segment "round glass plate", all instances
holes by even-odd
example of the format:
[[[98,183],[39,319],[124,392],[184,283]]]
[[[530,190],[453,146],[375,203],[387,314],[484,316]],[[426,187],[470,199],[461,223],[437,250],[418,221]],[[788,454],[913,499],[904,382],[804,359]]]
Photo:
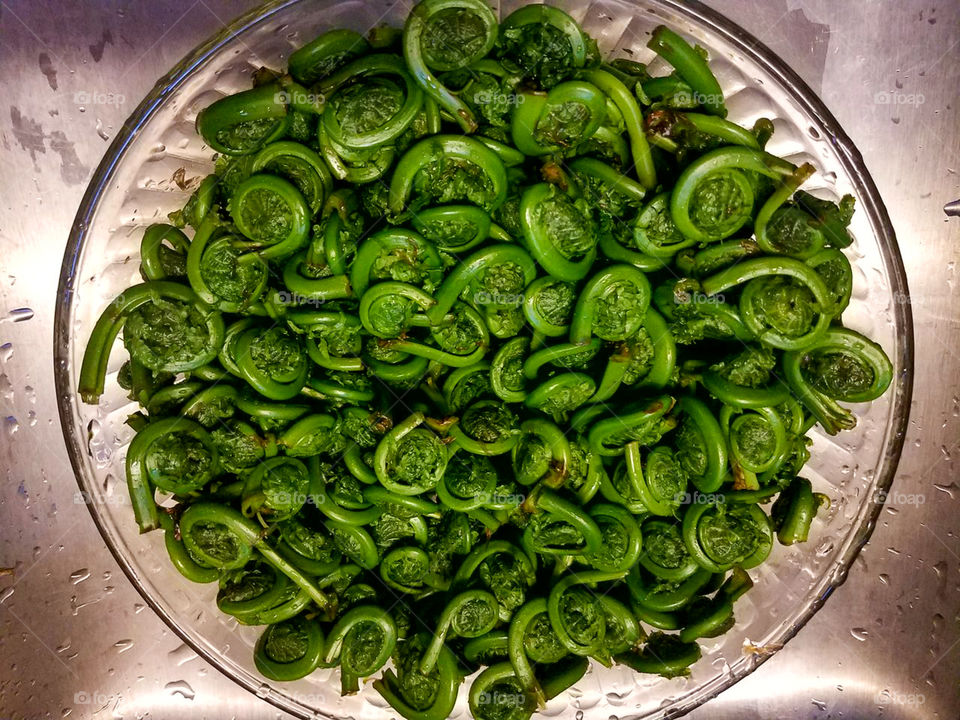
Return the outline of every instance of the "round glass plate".
[[[853,559],[870,534],[900,455],[911,392],[913,337],[905,276],[890,221],[860,155],[824,106],[785,64],[740,28],[699,4],[666,0],[603,0],[562,4],[598,42],[605,56],[654,61],[645,46],[651,29],[661,22],[691,37],[710,52],[711,63],[727,95],[731,119],[749,127],[759,117],[771,117],[777,128],[768,150],[798,164],[809,160],[819,171],[804,188],[834,201],[846,192],[856,196],[857,208],[851,230],[857,242],[847,251],[855,267],[854,296],[844,322],[880,342],[896,365],[896,383],[882,399],[856,407],[857,428],[833,439],[814,431],[813,458],[805,473],[831,501],[830,510],[816,519],[808,544],[777,548],[768,562],[752,572],[757,586],[736,605],[736,626],[722,637],[702,642],[703,657],[688,677],[670,680],[594,664],[578,685],[549,703],[545,715],[595,717],[674,717],[698,706],[749,673],[793,636],[845,577]],[[115,382],[125,352],[118,342],[110,362],[106,393],[97,407],[81,404],[74,388],[82,354],[94,323],[105,306],[127,287],[139,281],[138,246],[144,227],[182,206],[197,181],[212,169],[212,152],[193,131],[196,112],[221,96],[250,86],[250,72],[261,66],[282,67],[291,51],[324,30],[343,26],[364,32],[382,22],[401,27],[409,4],[313,0],[287,0],[270,3],[243,17],[196,50],[158,83],[123,127],[94,176],[77,216],[63,261],[55,326],[55,371],[63,431],[81,491],[108,546],[149,605],[199,654],[241,685],[280,708],[306,718],[384,718],[395,715],[368,683],[356,696],[341,698],[335,670],[320,670],[308,678],[289,684],[267,684],[254,668],[251,649],[260,630],[241,626],[215,609],[215,587],[191,584],[169,565],[160,532],[139,536],[126,493],[123,455],[133,432],[123,422],[135,408]],[[454,717],[467,716],[464,684]],[[521,3],[512,1],[498,7],[503,17]]]

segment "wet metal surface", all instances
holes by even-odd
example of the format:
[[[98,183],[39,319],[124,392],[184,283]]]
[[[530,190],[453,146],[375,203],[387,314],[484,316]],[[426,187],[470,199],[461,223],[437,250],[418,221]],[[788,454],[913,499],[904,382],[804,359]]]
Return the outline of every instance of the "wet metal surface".
[[[283,716],[206,665],[152,614],[115,564],[95,528],[74,481],[58,427],[52,380],[52,324],[58,271],[67,234],[87,182],[115,132],[156,79],[200,41],[255,3],[233,0],[88,1],[2,0],[0,7],[0,178],[0,510],[0,718],[270,718]],[[847,581],[788,646],[747,679],[689,716],[693,718],[957,718],[960,705],[960,466],[960,308],[955,267],[960,251],[960,122],[960,12],[954,3],[878,0],[714,0],[708,4],[730,16],[787,60],[830,107],[864,155],[896,226],[911,286],[913,308],[917,333],[915,400],[899,474],[873,537],[856,562]]]

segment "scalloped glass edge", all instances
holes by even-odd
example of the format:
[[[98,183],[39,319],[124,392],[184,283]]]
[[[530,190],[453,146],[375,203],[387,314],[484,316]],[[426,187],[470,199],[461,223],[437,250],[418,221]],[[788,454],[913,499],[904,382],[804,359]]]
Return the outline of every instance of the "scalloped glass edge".
[[[60,422],[71,463],[81,491],[89,491],[87,453],[70,360],[72,311],[77,282],[77,266],[94,212],[109,187],[117,166],[140,129],[193,72],[237,36],[301,0],[272,0],[245,13],[195,49],[159,81],[122,126],[90,181],[70,232],[61,269],[54,323],[54,372]],[[822,572],[812,594],[816,596],[791,623],[782,623],[768,644],[772,651],[742,655],[722,673],[676,701],[642,717],[674,719],[705,703],[756,669],[800,630],[846,578],[853,561],[871,535],[883,504],[876,499],[891,486],[902,450],[912,394],[914,347],[912,312],[908,301],[893,302],[894,321],[899,330],[892,359],[899,373],[892,387],[891,421],[887,424],[878,457],[884,470],[870,484],[834,562]],[[833,148],[844,170],[858,190],[858,212],[864,213],[882,251],[881,255],[894,297],[909,299],[906,277],[892,224],[873,181],[858,150],[823,103],[793,71],[760,41],[719,13],[695,1],[655,0],[654,3],[721,37],[754,62],[785,91],[802,112],[815,120],[815,127]],[[88,503],[89,511],[109,550],[148,606],[195,652],[238,684],[282,710],[304,718],[317,717],[316,713],[293,699],[278,693],[260,694],[263,685],[225,665],[216,652],[196,641],[149,592],[130,558],[121,550],[119,540],[101,517],[96,504]],[[630,2],[642,9],[643,2]]]

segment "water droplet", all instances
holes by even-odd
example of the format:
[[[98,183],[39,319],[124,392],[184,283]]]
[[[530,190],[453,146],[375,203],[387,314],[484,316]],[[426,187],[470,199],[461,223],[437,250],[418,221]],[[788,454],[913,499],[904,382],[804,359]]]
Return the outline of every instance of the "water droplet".
[[[87,437],[88,453],[95,461],[98,467],[102,468],[107,466],[110,462],[112,455],[112,449],[109,444],[103,436],[101,423],[96,419],[92,419],[87,426]]]
[[[948,495],[951,499],[955,497],[954,493],[957,491],[960,491],[960,485],[959,487],[955,481],[945,485],[941,484],[934,484],[933,486],[935,489]]]
[[[171,695],[179,695],[188,700],[193,700],[196,694],[194,690],[186,681],[179,680],[167,683],[164,688]]]
[[[14,593],[14,587],[10,586],[12,587],[7,588],[0,592],[0,604],[2,604],[11,597]]]
[[[19,422],[16,417],[12,416],[7,416],[5,419],[5,426],[8,434],[11,436],[15,435],[18,431],[20,427]]]
[[[13,322],[23,322],[31,320],[34,316],[34,311],[28,307],[24,307],[18,308],[9,311],[9,320]]]
[[[96,131],[98,135],[102,140],[107,141],[110,139],[110,135],[106,131],[100,118],[97,118],[96,125]]]
[[[73,585],[77,585],[82,582],[89,578],[91,573],[87,568],[82,568],[75,571],[70,574],[70,581]]]
[[[949,216],[960,216],[960,200],[956,200],[949,203],[945,205],[943,209],[945,214]]]
[[[896,125],[900,124],[901,120],[902,119],[898,117],[895,117],[891,118],[892,123]]]
[[[134,643],[133,639],[122,639],[115,642],[113,647],[117,649],[118,654],[122,653],[128,650],[133,647]]]
[[[259,697],[263,699],[267,698],[271,694],[272,690],[269,685],[265,684],[261,684],[258,688],[255,694]]]
[[[14,396],[13,385],[6,374],[0,374],[0,395],[6,402],[13,402]]]
[[[825,701],[814,699],[812,699],[811,702],[814,705],[821,711],[825,711],[827,706]]]
[[[102,598],[98,597],[86,602],[79,602],[77,594],[70,597],[70,605],[72,613],[75,616],[79,615],[79,610],[89,605],[95,604],[101,601]]]
[[[821,135],[818,129],[811,125],[808,129],[808,133],[813,139],[817,140],[821,140]]]
[[[890,581],[890,579],[889,575],[885,573],[881,573],[878,577],[881,583],[885,585],[889,585]]]
[[[13,354],[13,347],[12,343],[8,342],[0,345],[0,361],[4,362],[8,362],[12,358]]]
[[[862,642],[867,640],[868,636],[868,631],[864,628],[860,627],[856,627],[851,629],[851,635],[856,639]]]
[[[186,663],[199,657],[190,647],[185,644],[182,644],[168,653],[168,657],[178,666],[182,666]]]
[[[834,548],[834,544],[831,540],[827,539],[820,543],[817,547],[815,551],[818,557],[825,557],[831,553]]]

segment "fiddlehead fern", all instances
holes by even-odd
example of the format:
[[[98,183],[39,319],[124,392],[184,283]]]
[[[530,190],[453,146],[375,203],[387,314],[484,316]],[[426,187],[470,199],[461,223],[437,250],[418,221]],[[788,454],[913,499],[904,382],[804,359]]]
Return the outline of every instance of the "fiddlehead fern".
[[[146,281],[163,280],[172,277],[182,277],[186,272],[186,256],[190,241],[182,231],[172,225],[164,224],[153,224],[148,227],[143,236],[140,247],[141,261],[141,273]]]
[[[770,520],[759,506],[752,504],[736,504],[728,507],[722,502],[705,502],[700,501],[690,505],[684,515],[682,533],[688,551],[700,567],[714,573],[723,572],[737,565],[745,569],[754,567],[768,557],[772,544],[772,532]]]
[[[386,489],[401,495],[418,495],[435,487],[441,478],[448,462],[448,452],[444,444],[430,429],[420,427],[425,419],[422,414],[414,413],[387,433],[377,446],[374,467],[379,481]]]
[[[450,714],[456,701],[457,690],[462,678],[455,656],[447,647],[441,646],[434,670],[428,674],[420,672],[420,660],[431,639],[428,634],[420,633],[398,644],[394,659],[396,671],[386,670],[381,679],[374,681],[373,686],[396,711],[407,720],[441,720]]]
[[[681,78],[696,93],[699,102],[711,113],[724,118],[726,114],[722,90],[703,56],[680,36],[666,26],[660,25],[654,31],[648,46],[674,67]]]
[[[377,27],[366,41],[351,30],[330,30],[291,55],[288,70],[258,70],[251,90],[222,99],[199,113],[198,130],[218,157],[211,172],[190,183],[184,207],[142,234],[140,270],[146,282],[127,291],[102,314],[85,356],[78,383],[85,402],[102,395],[113,342],[121,329],[129,360],[118,369],[118,384],[143,410],[132,414],[127,476],[136,521],[143,531],[160,526],[171,563],[190,581],[219,583],[217,607],[243,625],[269,624],[254,653],[260,673],[280,682],[339,665],[342,693],[352,693],[393,654],[394,666],[373,683],[397,714],[409,720],[440,720],[451,714],[465,670],[478,671],[468,702],[477,718],[522,720],[583,676],[591,660],[669,676],[684,675],[701,654],[696,642],[730,629],[735,601],[753,585],[745,570],[767,558],[775,530],[782,545],[804,541],[824,498],[801,476],[813,445],[806,433],[819,421],[829,433],[854,424],[841,404],[874,401],[892,382],[894,368],[879,346],[841,325],[855,277],[846,255],[854,199],[822,200],[798,189],[814,170],[765,153],[774,123],[761,117],[751,128],[726,120],[722,91],[701,50],[661,27],[649,44],[675,71],[657,78],[641,62],[601,58],[597,46],[568,14],[550,6],[522,6],[498,27],[495,12],[477,0],[425,0],[415,8],[404,31]],[[436,632],[419,634],[415,616],[433,613]],[[646,636],[640,624],[675,633]]]
[[[813,493],[810,481],[797,476],[778,497],[771,510],[772,520],[781,544],[790,545],[807,540],[813,520],[821,506],[825,504],[826,498]]]
[[[249,240],[242,245],[252,248],[260,258],[271,259],[288,257],[305,245],[309,238],[311,212],[303,195],[292,183],[279,177],[265,174],[254,174],[239,184],[230,199],[229,208],[232,219],[238,229]]]
[[[388,661],[396,646],[397,630],[394,619],[388,612],[376,606],[360,605],[349,610],[339,618],[327,637],[322,661],[329,665],[339,660],[341,671],[341,694],[346,695],[358,692],[358,680],[376,672]]]
[[[267,516],[276,520],[283,520],[296,514],[306,502],[310,482],[308,470],[303,463],[293,457],[277,457],[261,462],[249,476],[245,484],[242,504],[245,514]]]
[[[86,402],[96,402],[102,393],[110,349],[118,333],[124,328],[124,344],[133,359],[152,371],[183,372],[203,366],[216,357],[225,333],[221,315],[201,301],[189,288],[169,281],[152,281],[128,289],[105,309],[96,324],[84,354],[79,377],[79,391]]]
[[[403,32],[404,57],[415,79],[432,98],[458,122],[463,131],[469,133],[476,130],[477,122],[469,107],[440,83],[431,71],[451,71],[465,68],[484,57],[493,47],[497,37],[497,19],[490,7],[478,0],[426,0],[417,4],[408,17]]]
[[[855,420],[850,412],[839,405],[837,401],[854,402],[867,402],[877,398],[885,392],[893,377],[892,364],[880,346],[852,330],[841,328],[831,328],[820,341],[801,351],[784,353],[783,366],[787,382],[793,392],[814,416],[826,432],[832,434],[854,426]]]
[[[498,54],[506,66],[515,68],[527,79],[545,89],[551,88],[591,62],[596,51],[594,41],[586,36],[573,18],[559,8],[543,5],[533,5],[519,8],[508,16],[501,24]]]
[[[450,428],[450,434],[460,447],[471,453],[481,455],[499,455],[509,452],[516,444],[518,440],[517,418],[502,402],[491,400],[484,400],[475,403],[465,409],[459,422]]]
[[[423,100],[422,91],[397,57],[387,54],[373,54],[353,61],[320,83],[321,89],[331,93],[327,100],[321,121],[328,141],[343,155],[385,145],[394,141],[409,128],[421,110]],[[397,76],[402,86],[392,80],[390,76]]]
[[[520,214],[523,231],[523,241],[530,254],[547,273],[560,280],[576,283],[587,275],[596,257],[597,227],[588,209],[557,190],[553,185],[542,183],[530,187],[523,193],[520,204]]]
[[[279,401],[292,399],[298,395],[306,382],[309,366],[309,359],[305,350],[297,338],[287,331],[278,327],[265,328],[251,327],[238,333],[226,342],[221,354],[221,360],[225,365],[234,364],[234,372],[260,394],[270,399]]]
[[[511,130],[513,144],[528,157],[559,153],[570,150],[593,135],[606,117],[605,97],[599,88],[590,83],[575,80],[558,84],[547,93],[526,92],[513,115]]]
[[[326,32],[292,53],[288,62],[288,70],[295,80],[305,86],[310,86],[333,72],[352,58],[363,54],[369,50],[369,44],[362,36],[351,30],[339,29]]]
[[[588,571],[581,573],[568,575],[559,580],[551,589],[547,602],[547,612],[552,626],[561,644],[571,653],[577,655],[589,655],[606,661],[604,643],[607,627],[604,607],[599,598],[587,585],[618,580],[625,576],[622,572],[610,573]]]
[[[478,637],[492,630],[499,620],[498,605],[496,598],[489,592],[482,590],[467,590],[453,597],[441,612],[431,642],[426,648],[420,663],[420,671],[427,675],[435,668],[448,635],[470,638]]]
[[[259,672],[270,679],[278,681],[293,681],[309,674],[320,665],[324,644],[323,634],[317,622],[301,617],[268,626],[258,641],[254,654],[254,659]]]
[[[278,139],[286,130],[288,119],[288,107],[282,100],[279,86],[269,83],[253,89],[224,97],[198,113],[196,123],[197,131],[213,150],[229,155],[242,155],[254,153],[270,142]]]
[[[437,135],[419,142],[410,148],[400,159],[392,176],[389,192],[389,209],[396,215],[400,216],[416,192],[416,203],[432,202],[443,203],[468,201],[491,213],[506,200],[507,186],[506,169],[498,156],[483,144],[468,137],[448,135]]]
[[[471,713],[476,720],[525,720],[531,716],[534,706],[527,699],[511,664],[507,662],[501,662],[488,666],[472,683],[469,695],[469,705]]]
[[[676,458],[695,486],[701,493],[712,493],[719,489],[726,473],[727,463],[727,445],[718,421],[706,404],[690,395],[679,399],[678,408],[683,415],[674,440]]]
[[[705,154],[687,166],[679,178],[670,198],[670,212],[676,227],[684,236],[700,242],[714,242],[728,237],[741,228],[751,217],[756,195],[753,179],[747,172],[775,179],[793,172],[793,165],[771,155],[743,147],[723,147]]]
[[[211,436],[199,424],[184,418],[165,418],[149,424],[134,437],[127,454],[126,463],[127,482],[135,516],[142,533],[156,528],[158,523],[157,512],[153,497],[153,488],[177,495],[185,495],[200,489],[216,476],[219,468],[219,454]]]

